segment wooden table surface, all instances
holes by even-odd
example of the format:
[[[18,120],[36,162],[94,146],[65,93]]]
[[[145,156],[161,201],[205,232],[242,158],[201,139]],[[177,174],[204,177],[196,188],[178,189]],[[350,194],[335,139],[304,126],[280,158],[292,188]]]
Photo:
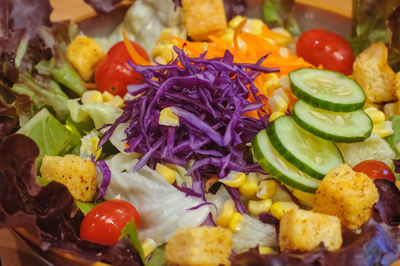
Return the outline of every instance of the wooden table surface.
[[[8,229],[2,228],[0,230],[0,265],[5,266],[36,265],[46,265],[37,258],[32,252],[29,247],[14,237]],[[54,8],[51,18],[54,21],[58,21],[68,19],[78,20],[95,14],[93,9],[82,0],[49,0]],[[310,5],[319,6],[323,5],[329,9],[346,16],[350,16],[351,12],[351,1],[347,0],[337,0],[333,1],[329,0],[298,0],[298,2],[312,4]]]

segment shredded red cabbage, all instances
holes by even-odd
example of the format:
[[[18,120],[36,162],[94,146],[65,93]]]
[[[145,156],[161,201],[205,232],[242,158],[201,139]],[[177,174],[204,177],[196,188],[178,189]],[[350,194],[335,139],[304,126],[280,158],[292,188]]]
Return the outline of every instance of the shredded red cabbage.
[[[174,47],[175,51],[178,55],[177,59],[167,65],[141,66],[130,63],[133,69],[142,75],[144,84],[133,84],[128,86],[128,91],[132,96],[141,96],[125,102],[124,112],[106,132],[100,141],[99,146],[103,145],[110,137],[119,124],[128,122],[129,126],[125,130],[126,138],[122,140],[130,147],[124,151],[129,152],[138,152],[144,155],[133,169],[137,171],[147,164],[151,165],[160,160],[185,167],[191,159],[196,161],[188,171],[194,178],[193,189],[196,193],[205,194],[202,190],[202,179],[217,175],[221,178],[225,177],[230,171],[253,172],[264,172],[257,163],[246,162],[242,143],[248,143],[261,130],[265,127],[266,121],[262,115],[259,120],[243,115],[246,112],[259,109],[262,105],[257,89],[252,80],[261,73],[279,72],[279,68],[267,68],[260,65],[268,56],[261,58],[257,64],[249,64],[233,63],[233,56],[228,50],[222,58],[205,59],[205,53],[198,58],[191,58],[185,55],[184,50]],[[179,117],[180,124],[176,127],[159,125],[158,122],[161,110],[168,107]],[[257,103],[249,103],[250,92],[254,97]]]
[[[96,176],[100,176],[102,177],[101,179],[102,181],[100,185],[98,194],[96,198],[96,201],[102,198],[106,193],[107,188],[110,183],[111,177],[111,171],[105,161],[95,161],[93,160],[96,170]]]

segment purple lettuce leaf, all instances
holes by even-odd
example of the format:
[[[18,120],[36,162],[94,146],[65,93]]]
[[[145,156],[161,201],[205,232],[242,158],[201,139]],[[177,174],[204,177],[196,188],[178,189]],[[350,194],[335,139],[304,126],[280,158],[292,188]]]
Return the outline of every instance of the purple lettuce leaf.
[[[0,102],[0,140],[6,136],[9,135],[13,128],[17,125],[18,121],[18,116],[15,108]]]
[[[302,253],[285,251],[278,254],[260,255],[256,249],[252,249],[247,252],[237,255],[231,256],[232,266],[243,265],[250,266],[255,265],[259,266],[294,265],[298,266],[303,265],[318,265],[322,266],[329,265],[353,266],[376,265],[389,265],[400,258],[400,230],[396,227],[392,227],[384,223],[379,223],[371,219],[368,223],[363,226],[361,232],[358,234],[351,231],[345,231],[343,238],[343,243],[342,248],[336,251],[329,251],[322,246],[315,249],[309,252]]]
[[[103,261],[118,265],[143,265],[138,252],[130,242],[124,238],[114,245],[110,247],[82,240],[79,236],[80,226],[84,215],[76,206],[75,201],[66,187],[62,183],[52,182],[42,188],[36,181],[36,171],[35,162],[40,150],[33,140],[23,135],[15,134],[4,139],[0,144],[0,212],[3,226],[15,228],[24,228],[23,236],[29,236],[44,253],[54,247],[88,262]]]
[[[400,191],[393,182],[388,180],[382,179],[377,179],[373,181],[378,190],[379,194],[379,199],[376,205],[379,215],[383,222],[387,224],[392,226],[396,226],[400,225]]]
[[[107,13],[112,11],[116,9],[119,5],[122,0],[85,0],[85,2],[92,6],[95,11],[99,13]]]

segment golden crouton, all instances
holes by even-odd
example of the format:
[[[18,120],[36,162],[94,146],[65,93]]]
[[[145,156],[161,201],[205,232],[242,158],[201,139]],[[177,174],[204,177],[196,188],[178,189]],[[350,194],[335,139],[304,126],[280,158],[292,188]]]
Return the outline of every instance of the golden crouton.
[[[83,79],[86,81],[90,79],[99,61],[105,56],[105,52],[97,42],[90,38],[82,35],[75,38],[68,46],[66,52],[66,56],[68,60],[75,68]]]
[[[357,83],[361,86],[366,94],[367,102],[378,103],[396,100],[395,74],[388,64],[388,50],[384,43],[378,42],[379,43],[374,43],[367,49],[357,56],[353,66],[353,72],[352,76]]]
[[[78,156],[72,155],[66,155],[65,157],[53,156],[44,156],[41,166],[40,171],[43,178],[50,181],[56,181],[65,185],[71,193],[74,198],[79,201],[86,202],[92,200],[97,190],[97,183],[94,164],[91,161],[85,160]]]
[[[299,209],[294,209],[284,215],[280,222],[279,245],[282,251],[288,249],[288,250],[309,251],[319,246],[322,241],[324,245],[328,250],[336,250],[340,248],[342,243],[342,237],[341,226],[339,218],[335,216],[327,215]]]
[[[189,36],[196,40],[196,41],[207,40],[208,36],[211,35],[223,32],[226,29],[227,25],[223,2],[222,0],[204,0],[200,1],[196,0],[182,0],[182,5],[184,12],[186,30],[187,30]]]
[[[173,236],[169,240],[165,249],[165,259],[168,265],[178,265],[195,266],[230,265],[228,258],[231,252],[232,240],[232,231],[222,227],[212,227],[202,226],[200,227],[185,227],[177,229]]]
[[[395,74],[395,83],[396,95],[399,100],[400,98],[400,71]],[[399,114],[400,112],[400,103],[399,105],[397,101],[395,104],[393,102],[392,104],[394,108],[392,109],[395,109],[394,114]],[[386,114],[386,111],[385,112]]]
[[[343,226],[353,230],[359,229],[362,225],[370,219],[372,207],[378,198],[378,192],[371,178],[370,178],[364,173],[353,171],[347,164],[342,164],[328,172],[328,173],[321,182],[317,190],[314,206],[314,211],[317,212],[338,216]]]

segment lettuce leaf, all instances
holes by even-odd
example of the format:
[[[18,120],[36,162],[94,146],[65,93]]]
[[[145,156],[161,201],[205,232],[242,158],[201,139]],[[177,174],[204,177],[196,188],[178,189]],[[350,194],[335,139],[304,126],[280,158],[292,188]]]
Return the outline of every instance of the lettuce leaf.
[[[122,233],[120,237],[120,239],[125,238],[127,238],[133,245],[139,253],[141,260],[142,258],[143,264],[145,261],[144,252],[140,241],[139,241],[136,227],[135,223],[132,221],[130,222],[128,222],[126,226],[122,229]]]
[[[290,32],[293,37],[299,37],[302,32],[295,18],[293,13],[293,9],[295,4],[295,0],[265,0],[262,9],[263,14],[263,18],[269,27],[282,27],[286,29]]]
[[[44,155],[63,155],[70,152],[80,145],[80,141],[81,135],[74,132],[58,121],[48,110],[44,108],[19,130],[18,133],[28,136],[36,142],[40,149],[40,153],[37,159],[37,165],[39,166]]]
[[[24,94],[29,96],[34,105],[35,110],[40,110],[44,107],[47,106],[51,107],[54,111],[56,116],[59,120],[63,122],[68,118],[69,112],[67,107],[67,103],[68,97],[62,90],[58,83],[46,77],[38,75],[34,77],[27,73],[21,75],[17,82],[12,87],[12,91],[20,95]]]
[[[241,254],[235,255],[231,258],[232,266],[239,265],[256,265],[260,266],[279,265],[318,265],[322,266],[329,265],[354,266],[375,265],[389,265],[400,258],[400,230],[396,227],[392,227],[384,223],[379,223],[371,219],[368,223],[363,226],[361,232],[358,234],[351,231],[345,231],[343,238],[343,243],[342,248],[336,251],[328,251],[323,247],[319,247],[309,252],[301,253],[291,252],[285,251],[279,254],[264,255],[260,255],[256,248]]]
[[[164,246],[163,246],[155,249],[151,254],[151,256],[147,264],[145,265],[150,266],[167,266],[166,262],[165,261],[165,251]]]
[[[8,135],[16,125],[18,121],[18,116],[16,112],[15,108],[12,107],[0,102],[0,142],[3,137],[4,137]]]
[[[382,41],[388,45],[389,49],[389,63],[396,72],[400,69],[400,42],[398,37],[399,27],[399,20],[400,8],[394,8],[400,5],[400,0],[353,0],[352,33],[352,37],[348,40],[356,56],[360,53],[374,42]]]
[[[112,11],[118,7],[120,2],[122,2],[122,0],[85,0],[85,2],[92,6],[95,11],[101,13],[107,13]]]

